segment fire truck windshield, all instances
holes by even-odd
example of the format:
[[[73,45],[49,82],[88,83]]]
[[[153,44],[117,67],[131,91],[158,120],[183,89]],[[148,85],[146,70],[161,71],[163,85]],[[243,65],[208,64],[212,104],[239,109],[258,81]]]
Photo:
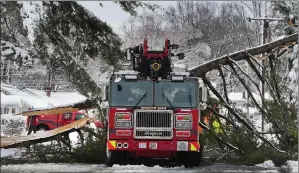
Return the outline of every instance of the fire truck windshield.
[[[188,108],[197,107],[198,103],[197,104],[198,100],[196,96],[197,92],[196,88],[198,88],[196,82],[192,81],[175,82],[173,81],[161,81],[139,80],[128,80],[122,79],[119,81],[111,81],[110,103],[108,103],[112,106],[123,106],[136,108],[141,106],[159,106],[170,107],[172,108],[177,107]]]
[[[153,104],[153,84],[151,81],[143,80],[134,81],[126,80],[123,79],[118,82],[112,81],[111,86],[111,102],[111,106],[128,106],[133,107],[137,105],[140,106],[152,106]]]
[[[195,96],[196,96],[196,83],[193,81],[176,82],[166,81],[160,81],[156,83],[155,87],[155,91],[154,102],[156,106],[178,107],[196,107],[197,103],[196,105],[197,100]]]

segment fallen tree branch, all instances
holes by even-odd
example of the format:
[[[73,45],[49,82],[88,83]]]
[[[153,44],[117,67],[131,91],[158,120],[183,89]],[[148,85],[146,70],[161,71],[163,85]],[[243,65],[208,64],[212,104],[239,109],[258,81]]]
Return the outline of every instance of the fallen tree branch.
[[[223,71],[221,67],[219,65],[218,70],[220,75],[223,81],[223,84],[224,94],[227,102],[229,103],[229,100],[227,92],[226,83],[225,77]]]
[[[224,65],[230,64],[229,63],[227,57],[231,57],[233,60],[237,61],[244,60],[249,55],[245,52],[247,52],[253,56],[256,55],[264,53],[274,49],[282,45],[292,42],[296,42],[298,38],[298,33],[296,33],[291,35],[273,42],[265,44],[259,46],[244,50],[238,51],[228,55],[223,56],[200,65],[194,68],[187,70],[193,72],[197,75],[195,76],[201,77],[205,75],[208,71],[214,70],[218,68],[219,64]]]
[[[235,117],[239,121],[252,133],[255,135],[260,139],[272,147],[276,150],[282,153],[286,153],[287,152],[279,149],[271,142],[263,136],[261,136],[257,130],[253,127],[250,125],[235,112],[225,101],[222,97],[217,91],[211,83],[207,78],[205,75],[202,78],[203,81],[210,89],[218,98],[222,103],[224,107],[226,107]]]
[[[255,60],[253,61],[259,65],[259,66],[263,68],[264,67],[261,63],[256,60],[257,59],[245,50],[245,52],[248,56],[250,58],[253,60]]]
[[[236,70],[233,65],[234,64],[229,64],[231,68],[236,76],[240,81],[248,92],[249,95],[252,99],[255,104],[259,109],[263,115],[261,116],[266,116],[271,119],[272,119],[274,123],[273,125],[277,126],[276,127],[275,129],[281,131],[281,129],[277,122],[272,118],[274,118],[271,112],[270,112],[268,107],[267,106],[263,106],[266,108],[267,112],[260,106],[250,91],[250,89],[246,84],[243,78],[242,78],[238,75]],[[270,115],[268,117],[267,111]],[[261,97],[263,97],[262,95]]]
[[[224,140],[219,136],[212,130],[201,122],[199,122],[199,125],[206,130],[207,130],[213,134],[218,141],[223,143],[224,144],[229,148],[241,153],[242,154],[244,154],[244,152],[237,147],[231,144]]]

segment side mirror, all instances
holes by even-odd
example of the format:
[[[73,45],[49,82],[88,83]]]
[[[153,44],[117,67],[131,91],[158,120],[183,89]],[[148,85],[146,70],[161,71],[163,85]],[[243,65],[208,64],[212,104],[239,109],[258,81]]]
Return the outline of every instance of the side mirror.
[[[131,57],[132,59],[130,49],[127,49],[126,54],[126,59],[127,61],[131,61]]]
[[[207,87],[203,86],[201,87],[200,88],[201,100],[199,101],[203,102],[207,102],[208,100],[208,91]]]
[[[184,53],[178,53],[177,55],[179,60],[183,60],[185,55]]]
[[[101,89],[101,101],[107,101],[108,97],[108,91],[107,93],[108,88],[109,87],[105,86]]]
[[[177,44],[172,44],[169,46],[173,49],[178,49],[179,47],[179,45]]]

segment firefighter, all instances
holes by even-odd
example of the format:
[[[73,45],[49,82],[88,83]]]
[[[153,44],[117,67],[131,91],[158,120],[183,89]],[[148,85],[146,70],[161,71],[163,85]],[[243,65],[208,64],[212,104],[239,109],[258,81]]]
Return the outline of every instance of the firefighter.
[[[210,126],[209,125],[208,115],[204,115],[206,116],[203,116],[203,122],[205,123],[202,123],[206,126]],[[202,134],[204,130],[199,124],[198,129],[199,134]]]
[[[36,121],[37,116],[35,115],[33,116],[31,116],[29,121],[29,125],[28,134],[29,136],[33,130],[34,133],[36,133],[37,129],[36,131],[36,125],[35,127]]]
[[[212,124],[214,132],[217,133],[222,133],[223,132],[220,126],[220,122],[215,118]]]
[[[35,134],[37,130],[36,129],[36,123],[37,115],[34,115],[30,117],[29,124],[28,135],[30,135],[32,131],[33,131]],[[27,110],[33,110],[33,107],[32,107]]]

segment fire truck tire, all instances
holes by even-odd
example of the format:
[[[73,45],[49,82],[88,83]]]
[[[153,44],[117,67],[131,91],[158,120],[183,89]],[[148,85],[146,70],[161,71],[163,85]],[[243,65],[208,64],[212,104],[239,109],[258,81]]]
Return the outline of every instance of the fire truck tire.
[[[49,127],[46,125],[41,124],[43,125],[38,125],[37,127],[37,131],[45,131],[49,130]]]
[[[186,167],[185,168],[197,167],[200,166],[201,161],[202,157],[202,153],[201,151],[199,152],[186,152],[182,153],[183,155],[183,157],[181,157],[182,161],[181,159],[182,164]]]
[[[114,164],[118,164],[120,165],[124,164],[125,158],[125,153],[121,151],[111,151],[107,150],[106,153],[107,151],[106,156],[106,164],[108,167],[112,167]]]

